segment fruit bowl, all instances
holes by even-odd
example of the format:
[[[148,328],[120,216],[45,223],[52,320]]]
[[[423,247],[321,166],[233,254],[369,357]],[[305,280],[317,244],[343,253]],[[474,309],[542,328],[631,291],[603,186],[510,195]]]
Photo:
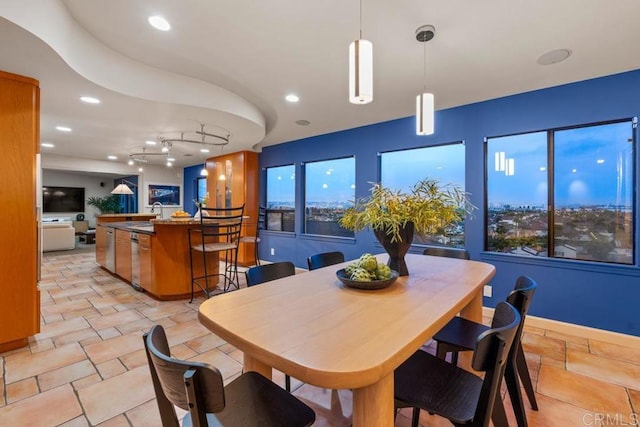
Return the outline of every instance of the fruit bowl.
[[[391,276],[387,279],[367,281],[359,281],[351,280],[347,274],[346,275],[345,269],[341,269],[336,272],[337,278],[348,287],[352,288],[368,290],[373,290],[382,289],[388,287],[396,281],[400,274],[397,271],[391,270]]]

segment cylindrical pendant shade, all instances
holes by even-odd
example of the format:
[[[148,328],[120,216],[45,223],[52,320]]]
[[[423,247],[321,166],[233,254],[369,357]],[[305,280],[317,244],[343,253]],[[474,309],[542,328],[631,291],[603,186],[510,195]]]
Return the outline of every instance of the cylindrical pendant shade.
[[[422,93],[416,97],[416,135],[430,135],[434,133],[434,95],[430,93]]]
[[[359,39],[351,43],[349,49],[349,102],[356,104],[363,104],[370,103],[373,99],[373,64],[372,55],[373,57],[372,43],[367,40]]]

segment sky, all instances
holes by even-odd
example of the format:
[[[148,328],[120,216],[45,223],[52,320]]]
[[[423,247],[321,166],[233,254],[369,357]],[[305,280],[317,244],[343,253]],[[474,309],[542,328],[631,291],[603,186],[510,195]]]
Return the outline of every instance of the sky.
[[[610,204],[631,206],[632,200],[633,162],[631,121],[556,131],[554,135],[555,153],[555,188],[556,206],[597,205]],[[489,205],[517,205],[546,206],[548,196],[547,131],[489,139],[487,153]],[[396,190],[408,191],[418,181],[426,177],[436,179],[442,184],[454,184],[464,189],[465,156],[463,143],[381,153],[381,184]],[[307,201],[312,203],[347,202],[355,198],[355,158],[351,158],[306,163],[304,167],[306,176],[305,191]],[[293,165],[267,168],[267,201],[283,201],[293,204],[295,191],[295,170]],[[496,170],[495,152],[503,152],[506,159],[513,159],[513,175],[507,175],[504,170]]]
[[[614,204],[619,205],[632,205],[633,162],[631,138],[632,130],[630,122],[603,125],[563,130],[554,132],[555,155],[555,203],[557,207],[569,206]],[[525,205],[547,206],[547,189],[548,185],[547,132],[534,133],[494,138],[488,140],[488,184],[490,205],[510,204],[518,206]],[[496,152],[504,152],[506,158],[514,158],[514,175],[509,175],[504,171],[496,170]]]

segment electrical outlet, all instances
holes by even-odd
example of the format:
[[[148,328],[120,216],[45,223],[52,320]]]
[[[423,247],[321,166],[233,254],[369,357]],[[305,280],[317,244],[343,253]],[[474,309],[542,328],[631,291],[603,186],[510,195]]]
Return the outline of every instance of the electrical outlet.
[[[275,255],[275,250],[274,248],[270,248],[270,253],[272,256]]]
[[[492,286],[490,285],[485,285],[483,289],[483,296],[486,297],[492,297]]]

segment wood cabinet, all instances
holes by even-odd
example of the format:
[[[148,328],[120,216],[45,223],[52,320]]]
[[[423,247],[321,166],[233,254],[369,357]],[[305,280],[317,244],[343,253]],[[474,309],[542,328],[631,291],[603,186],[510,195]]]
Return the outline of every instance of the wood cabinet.
[[[143,234],[138,234],[139,256],[140,280],[140,285],[144,290],[150,291],[153,283],[152,266],[152,254],[151,235]]]
[[[39,150],[39,84],[37,80],[0,71],[0,135],[2,135],[2,155],[0,159],[0,179],[4,184],[0,196],[0,222],[2,226],[2,243],[0,247],[0,346],[0,353],[24,346],[28,344],[28,337],[38,333],[40,329],[40,292],[37,287],[38,273],[40,266],[40,254],[37,207],[41,203],[36,200],[37,155]]]
[[[217,207],[235,207],[244,204],[245,208],[244,214],[249,218],[243,223],[242,236],[251,236],[255,235],[258,214],[259,182],[258,153],[247,151],[239,152],[207,159],[207,168],[210,172],[207,179],[207,187],[209,194],[209,205]],[[253,243],[241,243],[238,255],[238,263],[244,266],[251,265],[255,262],[254,257],[254,248]]]
[[[130,231],[118,229],[115,229],[115,273],[126,281],[131,282],[132,276],[131,253],[131,235]]]
[[[106,254],[107,232],[107,227],[102,225],[96,225],[96,262],[105,269],[106,267]]]

